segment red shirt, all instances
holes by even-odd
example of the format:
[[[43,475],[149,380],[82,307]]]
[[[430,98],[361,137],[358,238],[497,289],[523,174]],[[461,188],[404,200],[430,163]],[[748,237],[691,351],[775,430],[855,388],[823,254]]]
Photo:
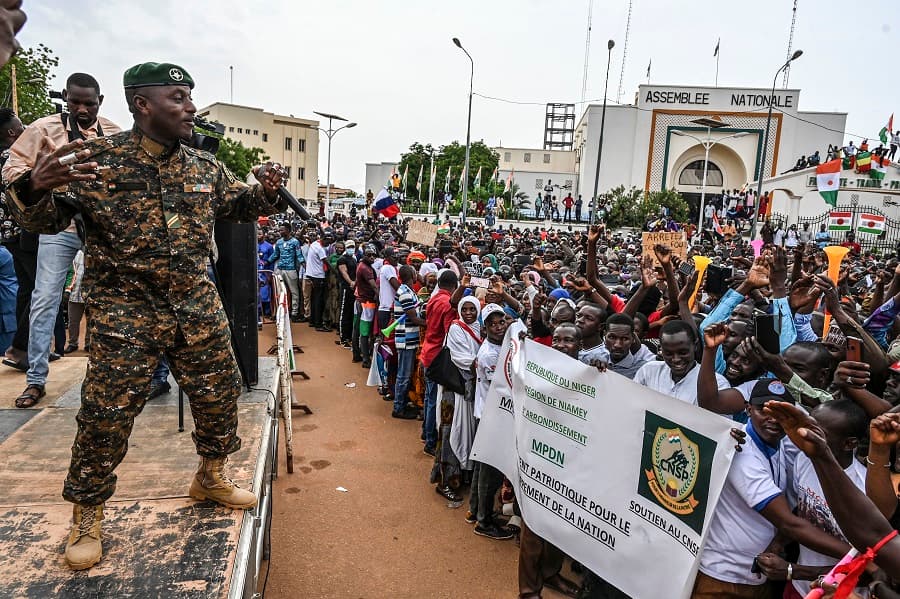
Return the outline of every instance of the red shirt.
[[[574,201],[571,196],[566,196],[562,201],[565,207],[570,208],[574,203]]]
[[[846,241],[840,244],[843,247],[849,248],[854,254],[858,255],[861,251],[861,245],[854,241]]]
[[[426,303],[426,325],[424,338],[421,345],[420,360],[423,366],[427,368],[440,352],[451,323],[458,315],[450,303],[451,294],[447,290],[439,289],[435,295]]]

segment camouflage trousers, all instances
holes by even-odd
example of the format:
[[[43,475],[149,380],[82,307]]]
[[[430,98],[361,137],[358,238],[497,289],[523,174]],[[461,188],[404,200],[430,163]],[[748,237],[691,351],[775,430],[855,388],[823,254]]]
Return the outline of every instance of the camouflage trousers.
[[[125,456],[135,417],[141,412],[149,396],[151,378],[159,360],[160,348],[141,347],[125,339],[92,332],[89,362],[82,390],[82,403],[77,418],[78,429],[72,449],[70,469],[62,491],[65,500],[84,505],[97,505],[109,499],[114,493],[117,479],[114,470]],[[241,442],[237,434],[237,400],[241,392],[241,380],[235,359],[231,351],[229,331],[225,326],[222,331],[214,333],[198,344],[189,345],[181,333],[177,333],[174,346],[163,349],[175,380],[189,399],[195,430],[192,435],[199,455],[209,458],[222,457],[239,449]]]

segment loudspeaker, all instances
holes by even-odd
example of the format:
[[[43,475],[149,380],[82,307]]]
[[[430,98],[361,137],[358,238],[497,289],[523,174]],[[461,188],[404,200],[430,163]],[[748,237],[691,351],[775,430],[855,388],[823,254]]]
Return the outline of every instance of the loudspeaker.
[[[222,221],[216,221],[214,235],[218,251],[218,258],[216,268],[218,278],[216,282],[223,300],[224,307],[229,320],[236,357],[246,384],[252,385],[258,383],[258,344],[257,311],[258,295],[257,270],[258,250],[255,223],[241,224]]]

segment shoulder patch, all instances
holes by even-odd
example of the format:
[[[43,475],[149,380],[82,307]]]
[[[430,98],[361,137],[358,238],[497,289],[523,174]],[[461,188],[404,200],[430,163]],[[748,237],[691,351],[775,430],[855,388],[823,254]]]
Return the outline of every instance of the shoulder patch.
[[[182,145],[183,150],[188,154],[192,156],[214,164],[218,163],[218,161],[213,154],[206,151],[200,150],[185,144]]]
[[[91,150],[91,159],[115,148],[120,147],[128,143],[131,139],[131,131],[125,131],[109,136],[95,138],[85,141],[84,148]]]

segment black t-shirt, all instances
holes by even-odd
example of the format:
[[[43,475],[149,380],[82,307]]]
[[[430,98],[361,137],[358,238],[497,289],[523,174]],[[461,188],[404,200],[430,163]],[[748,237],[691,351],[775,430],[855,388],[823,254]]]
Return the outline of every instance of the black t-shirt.
[[[345,253],[340,256],[337,261],[338,268],[338,272],[337,272],[339,284],[341,289],[349,289],[350,287],[340,272],[340,265],[344,265],[346,267],[347,273],[350,279],[355,281],[357,265],[357,261],[355,257]]]

